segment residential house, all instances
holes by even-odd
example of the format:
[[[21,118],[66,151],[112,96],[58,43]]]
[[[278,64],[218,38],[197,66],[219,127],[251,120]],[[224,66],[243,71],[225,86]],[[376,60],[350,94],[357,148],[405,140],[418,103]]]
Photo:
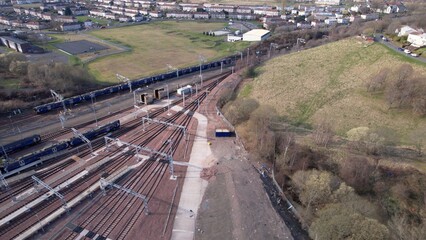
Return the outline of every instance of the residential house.
[[[209,19],[209,17],[210,17],[208,13],[204,12],[195,12],[193,16],[194,16],[194,19]]]
[[[280,16],[280,12],[278,10],[274,9],[269,9],[271,10],[266,10],[265,13],[266,16]]]
[[[42,23],[37,21],[32,21],[34,22],[29,22],[25,24],[26,28],[34,30],[39,30],[48,28],[47,27],[47,26],[43,24]]]
[[[387,5],[383,11],[383,13],[389,14],[396,13],[402,13],[407,11],[407,8],[401,3],[403,2],[398,2],[400,3],[391,3]]]
[[[157,5],[158,9],[164,11],[164,10],[168,10],[171,11],[169,10],[175,11],[180,10],[180,6],[178,4],[174,3],[157,2]]]
[[[211,18],[214,19],[226,19],[226,14],[223,12],[211,12],[209,13]]]
[[[105,17],[105,13],[106,15],[105,11],[96,9],[95,10],[91,10],[89,11],[90,15],[95,16],[101,17]]]
[[[9,25],[11,25],[11,19],[10,21],[9,17],[4,16],[0,16],[0,24]]]
[[[229,13],[228,16],[229,19],[246,20],[253,20],[257,19],[257,16],[253,14],[236,13]]]
[[[81,23],[77,22],[68,22],[61,24],[60,27],[62,31],[76,31],[80,30],[82,26],[81,27]]]
[[[154,12],[149,12],[149,16],[155,18],[159,18],[163,16],[162,12],[156,11],[152,11]]]
[[[411,46],[419,48],[422,47],[426,47],[426,33],[423,33],[417,32],[415,33],[410,33],[408,36],[407,41],[411,43]]]
[[[133,21],[138,22],[140,22],[144,20],[144,16],[141,15],[141,14],[137,14],[139,15],[136,15],[132,17]]]
[[[167,12],[166,15],[167,18],[174,18],[185,19],[189,19],[193,18],[193,14],[192,13],[184,12]]]
[[[338,18],[337,21],[338,24],[349,24],[349,18]]]
[[[403,36],[407,36],[412,33],[422,33],[424,32],[423,29],[415,29],[409,26],[403,26],[398,33],[399,38],[400,37]]]
[[[320,5],[340,5],[342,4],[342,0],[315,0],[315,4]]]
[[[71,8],[71,11],[74,16],[84,16],[89,14],[89,10],[85,8],[79,7],[81,8]]]
[[[367,14],[362,14],[361,17],[360,15],[361,19],[368,21],[375,20],[379,19],[379,14],[377,13],[371,13]]]
[[[254,11],[249,7],[244,7],[240,6],[238,7],[237,7],[235,11],[237,13],[241,13],[250,14]]]
[[[70,16],[55,16],[54,19],[54,21],[58,22],[69,23],[73,23],[78,21],[74,18],[76,17]]]
[[[199,8],[200,10],[201,8],[199,4],[183,3],[181,3],[179,4],[183,11],[188,12],[197,12]]]
[[[118,17],[118,20],[121,22],[129,22],[133,19],[131,17],[123,15],[122,15]]]
[[[327,18],[329,19],[325,19],[324,22],[326,25],[336,25],[337,23],[337,19],[335,18]]]

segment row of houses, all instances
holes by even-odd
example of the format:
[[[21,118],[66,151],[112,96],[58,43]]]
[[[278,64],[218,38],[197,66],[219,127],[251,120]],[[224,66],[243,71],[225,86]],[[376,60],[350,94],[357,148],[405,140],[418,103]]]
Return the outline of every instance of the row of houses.
[[[48,23],[44,22],[36,21],[25,21],[18,19],[13,19],[9,17],[4,16],[0,16],[0,24],[1,24],[17,28],[26,28],[34,30],[38,30],[45,29],[49,27]]]

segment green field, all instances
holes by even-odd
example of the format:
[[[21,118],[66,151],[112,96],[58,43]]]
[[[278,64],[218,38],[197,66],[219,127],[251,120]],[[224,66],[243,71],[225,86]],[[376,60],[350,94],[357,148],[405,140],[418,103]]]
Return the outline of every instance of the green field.
[[[402,63],[410,63],[417,73],[426,75],[426,65],[417,61],[407,62],[405,57],[379,44],[365,45],[358,39],[353,38],[329,44],[297,53],[281,56],[271,60],[256,70],[259,74],[250,84],[249,88],[245,87],[242,95],[251,97],[256,99],[261,103],[274,106],[279,114],[294,123],[310,125],[324,121],[328,121],[337,133],[344,136],[347,131],[353,128],[364,126],[396,136],[401,144],[410,143],[408,135],[418,130],[426,129],[426,118],[421,118],[412,114],[410,110],[389,109],[383,96],[373,96],[366,92],[365,83],[382,68],[397,69]]]
[[[98,59],[88,64],[88,68],[96,77],[99,81],[116,82],[115,74],[118,73],[132,79],[157,73],[167,71],[167,63],[175,67],[183,67],[199,63],[199,54],[208,60],[212,60],[235,53],[237,50],[245,48],[250,44],[246,42],[229,43],[224,40],[225,36],[219,37],[205,36],[201,32],[222,29],[227,23],[206,23],[190,21],[177,22],[175,21],[165,21],[133,26],[95,31],[89,33],[98,38],[123,45],[132,48],[131,52],[123,53]]]

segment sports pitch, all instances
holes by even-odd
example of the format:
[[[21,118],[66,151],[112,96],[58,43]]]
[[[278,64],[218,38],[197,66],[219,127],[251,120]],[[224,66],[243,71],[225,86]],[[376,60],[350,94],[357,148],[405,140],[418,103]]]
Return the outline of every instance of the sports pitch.
[[[222,29],[228,24],[224,23],[212,23],[189,21],[164,21],[126,27],[100,30],[91,32],[91,35],[104,40],[131,48],[130,52],[122,53],[100,58],[88,64],[88,69],[94,74],[98,81],[105,82],[118,82],[115,76],[117,73],[132,79],[166,71],[168,65],[175,67],[183,67],[199,63],[200,55],[207,60],[211,60],[230,55],[249,46],[249,43],[245,42],[230,43],[225,41],[225,37],[215,37],[203,35],[203,31],[209,31]]]
[[[65,52],[72,55],[76,55],[86,53],[99,51],[108,49],[108,47],[85,40],[79,40],[81,41],[76,41],[60,43],[56,44],[55,46]]]

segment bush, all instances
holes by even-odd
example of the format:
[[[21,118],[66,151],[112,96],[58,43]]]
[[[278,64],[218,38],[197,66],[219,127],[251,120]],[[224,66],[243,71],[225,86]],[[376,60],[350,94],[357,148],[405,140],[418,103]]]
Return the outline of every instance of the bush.
[[[250,118],[250,114],[256,109],[260,106],[259,105],[257,101],[253,99],[249,98],[245,98],[241,99],[238,99],[232,102],[230,102],[225,106],[224,111],[225,116],[233,125],[237,125],[248,120]]]
[[[317,219],[312,224],[309,230],[309,234],[312,239],[328,239],[332,240],[343,239],[383,240],[389,238],[389,231],[385,226],[374,219],[368,218],[358,213],[347,208],[341,204],[331,204],[319,211]]]

